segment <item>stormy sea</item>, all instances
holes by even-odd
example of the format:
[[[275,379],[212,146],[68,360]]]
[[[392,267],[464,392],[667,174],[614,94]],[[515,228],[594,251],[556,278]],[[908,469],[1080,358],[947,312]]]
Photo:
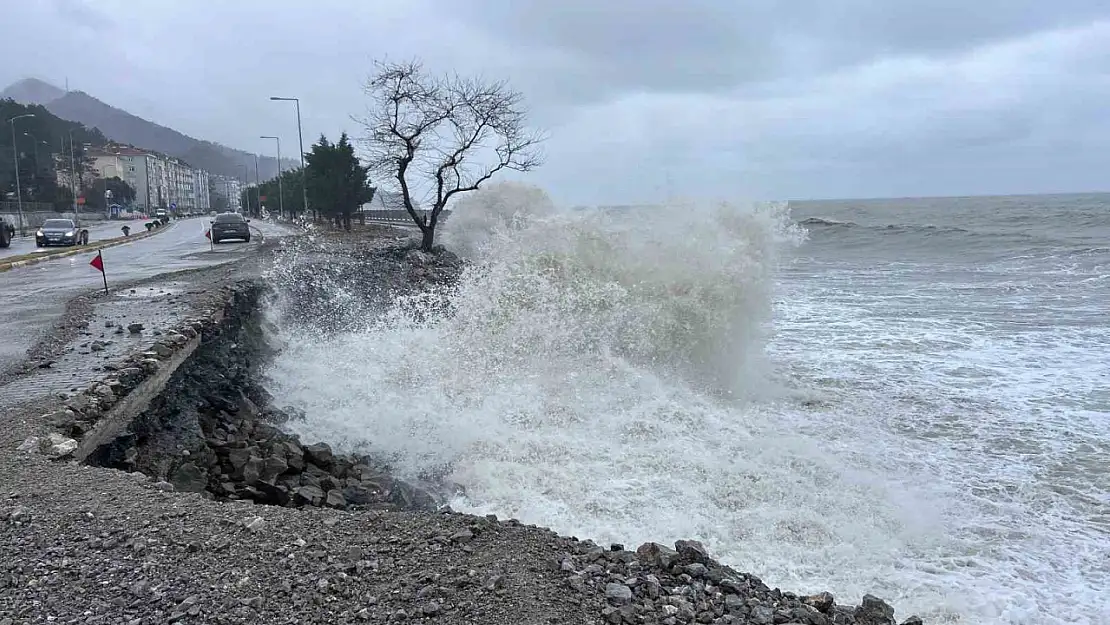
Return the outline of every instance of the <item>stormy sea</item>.
[[[302,436],[389,454],[408,472],[446,466],[466,491],[451,503],[456,510],[513,517],[583,538],[632,544],[697,538],[720,560],[792,592],[831,591],[847,604],[870,592],[929,622],[1021,625],[1107,623],[1110,597],[1110,195],[1084,195],[707,204],[685,202],[633,209],[560,209],[541,191],[509,185],[481,192],[459,206],[445,226],[444,242],[471,263],[446,296],[452,311],[428,302],[428,315],[413,317],[419,295],[384,310],[363,328],[326,337],[283,336],[284,349],[269,372],[276,400],[303,409]]]

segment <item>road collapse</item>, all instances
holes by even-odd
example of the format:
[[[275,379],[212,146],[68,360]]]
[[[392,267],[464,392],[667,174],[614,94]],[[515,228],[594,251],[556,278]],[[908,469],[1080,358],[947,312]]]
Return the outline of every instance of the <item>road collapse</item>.
[[[446,500],[460,488],[429,475],[417,480],[402,480],[392,475],[388,462],[373,456],[335,453],[327,443],[301,441],[296,435],[286,433],[282,426],[302,416],[294,409],[274,406],[259,377],[273,351],[266,341],[261,311],[267,290],[259,280],[247,280],[226,286],[223,307],[166,334],[150,349],[113,368],[112,375],[67,400],[65,408],[50,417],[58,432],[27,446],[41,446],[46,454],[58,457],[71,456],[88,464],[147,474],[167,489],[200,493],[219,500],[248,500],[265,505],[385,510],[436,510],[446,507]],[[433,256],[402,248],[386,254],[426,265]],[[361,264],[331,265],[332,279],[352,279]],[[428,274],[407,272],[394,276],[400,283],[411,285]],[[303,301],[317,295],[309,290],[294,294]],[[451,266],[457,269],[457,259],[449,255]],[[302,271],[320,271],[307,265]]]

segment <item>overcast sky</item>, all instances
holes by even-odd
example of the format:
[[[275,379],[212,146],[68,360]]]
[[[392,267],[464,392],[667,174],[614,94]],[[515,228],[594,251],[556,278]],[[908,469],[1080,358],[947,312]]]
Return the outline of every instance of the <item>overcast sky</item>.
[[[269,95],[300,96],[307,143],[320,134],[359,133],[350,117],[366,107],[361,85],[376,58],[422,57],[430,67],[507,79],[527,96],[536,123],[549,131],[548,164],[528,178],[565,203],[643,202],[667,195],[770,199],[1019,193],[1110,189],[1110,2],[1101,0],[314,0],[2,0],[7,55],[0,65],[0,88],[27,75],[81,89],[111,104],[192,135],[249,150],[268,149],[258,134],[280,134],[284,145],[296,145],[293,105],[268,101]]]

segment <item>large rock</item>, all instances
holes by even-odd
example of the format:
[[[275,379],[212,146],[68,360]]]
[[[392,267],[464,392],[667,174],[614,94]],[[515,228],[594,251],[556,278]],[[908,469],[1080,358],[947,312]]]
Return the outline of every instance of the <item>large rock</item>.
[[[711,560],[705,548],[700,542],[692,540],[679,540],[674,544],[680,558],[687,563],[692,563],[709,564]]]
[[[66,401],[66,407],[78,412],[82,412],[88,408],[91,400],[83,394],[75,394]]]
[[[269,456],[263,463],[259,477],[259,481],[272,485],[276,483],[277,478],[288,469],[288,465],[285,459],[277,456]]]
[[[228,455],[228,462],[230,466],[232,477],[236,479],[242,479],[243,469],[254,453],[254,448],[238,448],[229,450]]]
[[[286,441],[284,445],[286,449],[286,461],[289,469],[295,472],[299,472],[304,470],[306,465],[304,457],[304,452],[301,446],[292,441]]]
[[[629,603],[632,598],[632,590],[624,584],[611,582],[606,584],[605,589],[605,595],[608,602],[614,605],[623,605]]]
[[[334,455],[330,446],[325,443],[317,443],[304,447],[304,453],[312,463],[320,467],[330,467],[334,461]]]
[[[636,551],[637,557],[641,562],[664,570],[669,568],[674,563],[678,561],[679,556],[678,552],[666,546],[656,543],[651,542],[642,544]]]
[[[245,464],[242,469],[242,478],[245,484],[254,485],[260,482],[263,466],[263,460],[257,456],[252,455]]]
[[[360,485],[346,486],[342,491],[344,497],[349,505],[368,505],[376,501],[376,492],[370,489]]]
[[[204,470],[198,467],[192,462],[186,462],[178,467],[170,478],[170,483],[172,483],[177,491],[188,492],[204,492],[207,487],[208,476]]]
[[[319,506],[324,499],[325,495],[324,491],[318,487],[314,486],[301,486],[296,491],[296,498],[298,502],[315,506]]]
[[[819,611],[826,614],[831,613],[835,605],[835,600],[832,594],[827,592],[824,592],[802,598],[805,603],[815,608]]]
[[[436,511],[439,506],[439,501],[429,490],[398,480],[394,480],[390,488],[391,494],[390,501],[405,510]]]
[[[264,497],[262,502],[280,506],[285,506],[289,504],[291,500],[291,489],[282,484],[274,485],[263,482],[258,482],[257,489]]]
[[[861,605],[856,608],[854,615],[858,625],[897,625],[894,616],[894,609],[879,598],[871,595],[865,595],[862,600]]]
[[[246,394],[241,391],[238,400],[238,415],[250,418],[255,419],[260,415],[261,411],[253,401],[246,396]]]
[[[342,492],[333,488],[326,493],[325,504],[330,507],[339,508],[344,508],[347,506],[347,502]]]
[[[56,433],[51,433],[42,443],[42,452],[48,457],[55,459],[61,459],[69,456],[77,449],[78,445],[77,441],[71,438],[66,437]]]

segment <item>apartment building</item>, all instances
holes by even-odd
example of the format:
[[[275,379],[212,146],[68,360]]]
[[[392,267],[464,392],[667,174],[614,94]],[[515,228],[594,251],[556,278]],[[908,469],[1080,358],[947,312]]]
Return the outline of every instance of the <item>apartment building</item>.
[[[243,188],[241,181],[237,178],[226,176],[210,174],[209,181],[209,186],[212,196],[222,198],[228,210],[237,211],[242,211],[241,200],[241,192]]]
[[[92,160],[92,168],[100,178],[119,177],[136,190],[135,206],[143,210],[158,206],[160,187],[159,183],[163,175],[163,169],[159,167],[161,159],[153,154],[127,146],[110,146],[104,149],[89,150],[86,154]]]
[[[202,211],[208,211],[211,209],[210,202],[210,177],[207,171],[197,169],[193,171],[193,194],[196,202],[195,209]]]
[[[87,152],[93,162],[93,168],[100,177],[120,177],[136,190],[135,207],[145,213],[161,207],[182,212],[209,209],[209,193],[210,177],[208,172],[196,169],[179,159],[129,146],[110,145],[105,148]]]

